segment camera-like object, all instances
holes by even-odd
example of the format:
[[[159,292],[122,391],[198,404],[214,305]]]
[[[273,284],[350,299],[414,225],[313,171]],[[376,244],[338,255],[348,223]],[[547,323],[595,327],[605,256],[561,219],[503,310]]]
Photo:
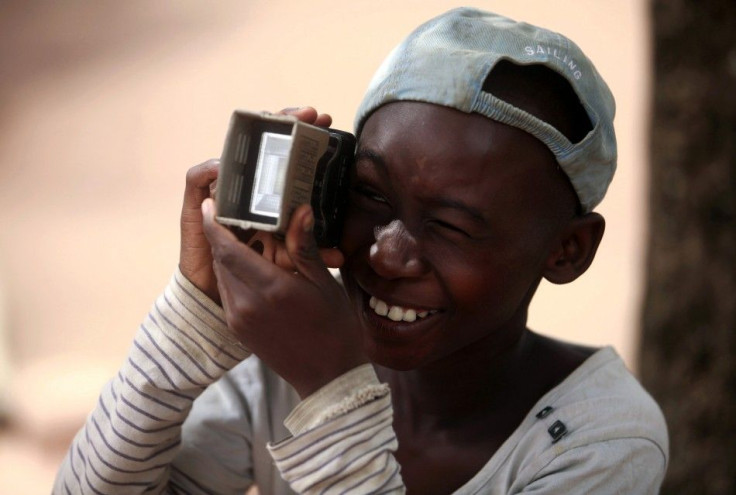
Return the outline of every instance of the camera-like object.
[[[349,171],[354,159],[356,139],[352,134],[342,131],[317,127],[299,121],[293,116],[235,111],[232,116],[221,159],[216,198],[218,223],[239,228],[269,231],[280,237],[284,236],[290,217],[297,206],[306,203],[311,204],[315,217],[314,233],[318,246],[333,247],[339,242],[346,210],[349,184]]]

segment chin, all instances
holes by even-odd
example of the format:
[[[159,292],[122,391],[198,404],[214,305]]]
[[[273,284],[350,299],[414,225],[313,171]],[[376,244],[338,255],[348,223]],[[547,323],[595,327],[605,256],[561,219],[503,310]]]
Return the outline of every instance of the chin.
[[[388,369],[396,371],[410,371],[419,369],[427,365],[431,360],[428,356],[423,353],[419,352],[415,349],[411,349],[404,346],[385,345],[374,341],[369,341],[364,344],[365,352],[372,364]]]

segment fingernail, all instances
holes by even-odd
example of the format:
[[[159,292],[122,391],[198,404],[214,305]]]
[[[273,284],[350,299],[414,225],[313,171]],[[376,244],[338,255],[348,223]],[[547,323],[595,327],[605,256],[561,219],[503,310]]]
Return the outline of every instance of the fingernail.
[[[306,233],[311,233],[313,229],[314,225],[314,216],[312,210],[310,209],[305,215],[305,217],[303,221],[303,228]]]
[[[209,216],[211,211],[212,206],[211,205],[212,200],[208,198],[203,201],[201,206],[201,210],[204,216]]]
[[[264,245],[262,241],[258,240],[256,240],[249,246],[260,255],[262,255],[264,250]]]
[[[296,112],[301,110],[307,107],[301,106],[297,107],[288,107],[283,110],[283,112]]]

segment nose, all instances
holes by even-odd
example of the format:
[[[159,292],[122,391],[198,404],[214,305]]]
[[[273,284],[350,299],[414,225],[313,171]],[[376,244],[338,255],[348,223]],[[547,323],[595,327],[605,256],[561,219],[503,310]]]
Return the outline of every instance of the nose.
[[[427,266],[421,255],[418,242],[401,221],[397,219],[385,226],[376,228],[375,233],[375,241],[370,250],[370,264],[374,271],[383,278],[392,279],[407,277],[417,277],[423,275],[427,270]]]

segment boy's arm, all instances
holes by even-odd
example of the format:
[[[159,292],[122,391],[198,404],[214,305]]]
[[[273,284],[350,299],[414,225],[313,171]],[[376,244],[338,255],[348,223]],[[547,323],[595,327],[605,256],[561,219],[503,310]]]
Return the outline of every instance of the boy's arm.
[[[283,478],[299,493],[404,493],[405,489],[398,464],[393,454],[398,446],[396,436],[392,426],[393,416],[389,387],[379,382],[371,365],[367,364],[358,367],[337,378],[300,403],[284,423],[294,436],[278,443],[269,445],[269,450]]]
[[[309,205],[302,205],[293,212],[285,238],[286,252],[293,265],[289,270],[268,261],[240,242],[233,233],[215,221],[215,204],[209,198],[202,203],[203,229],[212,248],[219,291],[230,330],[268,366],[290,384],[301,397],[312,397],[357,368],[372,370],[364,354],[360,322],[343,289],[334,279],[324,264],[313,236],[314,218]],[[283,476],[295,491],[302,493],[331,492],[375,493],[404,492],[404,487],[394,455],[397,443],[392,425],[393,413],[387,388],[380,385],[374,375],[373,382],[347,387],[348,395],[311,408],[317,417],[300,423],[307,428],[290,429],[298,435],[270,447],[272,455]],[[268,332],[257,331],[268,327]]]
[[[137,333],[129,354],[119,373],[103,390],[97,406],[73,442],[57,476],[53,493],[160,493],[171,483],[172,492],[176,487],[176,481],[171,479],[170,463],[177,453],[180,440],[181,426],[192,406],[192,402],[208,386],[249,355],[248,351],[228,333],[220,308],[204,295],[177,270],[165,292],[158,299]]]

